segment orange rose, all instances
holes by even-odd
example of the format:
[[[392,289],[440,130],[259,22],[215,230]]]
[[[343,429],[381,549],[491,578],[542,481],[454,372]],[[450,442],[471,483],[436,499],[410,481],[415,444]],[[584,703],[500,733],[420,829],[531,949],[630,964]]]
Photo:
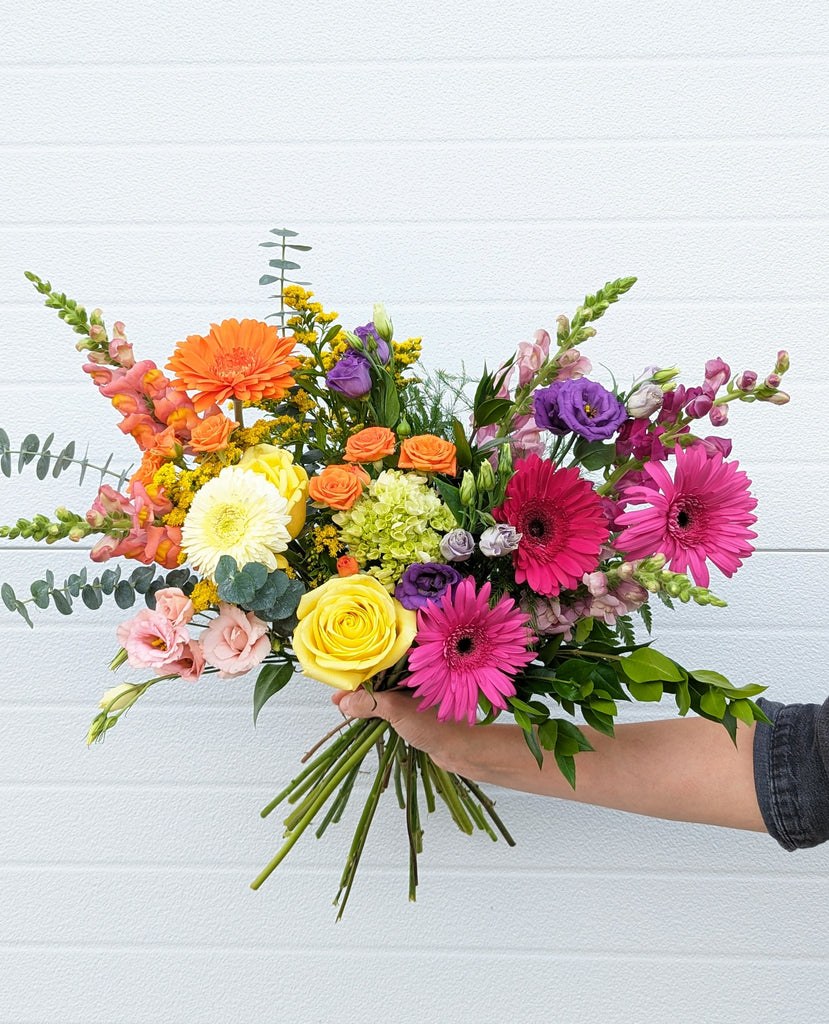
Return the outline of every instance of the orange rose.
[[[207,417],[199,422],[191,431],[190,445],[195,452],[211,452],[221,450],[227,447],[230,433],[239,425],[221,412]]]
[[[385,456],[390,455],[394,452],[396,445],[396,439],[393,431],[385,427],[370,427],[359,431],[348,439],[344,458],[348,462],[364,463],[382,460]]]
[[[398,466],[402,469],[413,469],[427,472],[444,473],[452,476],[456,475],[456,445],[434,435],[427,434],[410,437],[402,442]]]
[[[324,467],[320,474],[311,478],[309,482],[309,494],[312,500],[339,510],[349,510],[362,493],[363,487],[370,483],[370,477],[362,467],[354,465],[332,465]]]
[[[359,573],[359,564],[355,557],[348,555],[343,555],[337,559],[336,566],[338,575],[342,577],[347,577]]]

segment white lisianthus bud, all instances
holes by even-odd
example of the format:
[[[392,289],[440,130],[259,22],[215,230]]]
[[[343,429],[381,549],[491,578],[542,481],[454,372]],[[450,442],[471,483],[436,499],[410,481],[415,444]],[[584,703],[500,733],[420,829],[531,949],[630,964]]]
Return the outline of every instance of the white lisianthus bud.
[[[122,683],[106,691],[103,696],[98,706],[103,710],[109,712],[120,711],[131,706],[139,696],[142,687],[126,683]]]
[[[391,342],[393,335],[393,327],[392,322],[387,313],[384,304],[380,303],[375,303],[373,309],[373,322],[375,329],[382,339],[388,343]]]
[[[654,412],[661,408],[663,401],[663,392],[661,387],[654,383],[647,383],[640,386],[629,398],[626,404],[626,408],[630,416],[635,419],[642,419],[650,417]]]

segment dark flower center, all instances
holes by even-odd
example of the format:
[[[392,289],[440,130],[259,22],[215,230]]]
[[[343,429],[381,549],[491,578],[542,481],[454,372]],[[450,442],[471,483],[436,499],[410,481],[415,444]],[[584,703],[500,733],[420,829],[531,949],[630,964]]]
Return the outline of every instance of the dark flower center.
[[[527,532],[534,538],[542,538],[546,532],[546,524],[541,518],[534,518],[528,523]]]
[[[456,643],[456,649],[458,653],[462,655],[470,653],[474,646],[473,640],[471,636],[461,636]]]
[[[706,535],[706,524],[709,518],[709,512],[704,502],[694,495],[684,495],[674,503],[668,522],[668,529],[671,534],[681,540],[685,545],[698,543]]]

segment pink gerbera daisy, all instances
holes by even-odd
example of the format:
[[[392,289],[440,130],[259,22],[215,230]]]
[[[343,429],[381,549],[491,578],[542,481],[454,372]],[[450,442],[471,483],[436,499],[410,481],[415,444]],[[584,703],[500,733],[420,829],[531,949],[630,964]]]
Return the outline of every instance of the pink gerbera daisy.
[[[593,572],[598,565],[601,547],[607,541],[609,530],[599,497],[590,483],[581,477],[577,468],[564,469],[535,455],[516,461],[514,474],[507,485],[504,503],[492,512],[496,520],[511,524],[522,536],[513,558],[516,583],[526,582],[534,592],[554,598],[564,588],[576,588],[585,572]]]
[[[438,720],[466,720],[474,725],[480,694],[484,695],[495,708],[504,709],[506,705],[505,697],[515,694],[514,675],[534,659],[534,653],[526,648],[536,639],[528,626],[528,616],[517,607],[513,599],[504,594],[493,608],[489,604],[491,586],[487,581],[476,594],[474,578],[468,577],[451,588],[451,597],[443,596],[441,606],[430,600],[418,611],[416,645],[410,652],[408,662],[410,673],[405,685],[415,688],[415,696],[421,698],[421,709],[438,704]]]
[[[757,535],[747,527],[757,521],[752,512],[757,502],[748,489],[751,483],[736,462],[726,462],[719,453],[709,457],[703,445],[694,445],[688,448],[675,447],[676,466],[673,481],[662,463],[646,463],[643,471],[652,479],[643,485],[627,488],[623,496],[626,503],[635,504],[647,503],[647,507],[624,512],[616,518],[615,525],[625,527],[614,545],[629,558],[644,558],[660,552],[667,556],[670,571],[685,572],[688,568],[698,586],[708,587],[709,581],[708,559],[730,578],[754,549],[748,541]]]

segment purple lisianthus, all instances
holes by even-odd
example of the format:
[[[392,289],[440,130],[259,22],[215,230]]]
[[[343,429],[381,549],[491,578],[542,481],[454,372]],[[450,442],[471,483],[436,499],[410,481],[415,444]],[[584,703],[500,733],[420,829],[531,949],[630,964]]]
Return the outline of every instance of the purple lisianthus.
[[[424,607],[430,599],[440,606],[441,599],[449,587],[460,582],[464,577],[452,566],[440,563],[414,563],[406,569],[396,587],[394,596],[406,609],[414,610]]]
[[[628,416],[626,409],[616,396],[601,385],[585,378],[579,378],[555,382],[548,387],[536,392],[532,403],[536,423],[540,427],[560,436],[571,431],[590,441],[604,440],[612,436]]]
[[[388,364],[390,356],[389,345],[378,333],[373,322],[371,322],[361,327],[356,327],[353,333],[363,341],[367,348],[369,347],[368,338],[371,337],[376,341],[377,347],[377,355],[380,361],[384,364]]]
[[[370,363],[366,357],[352,349],[348,349],[344,354],[326,375],[326,383],[329,388],[342,394],[351,399],[361,399],[367,396],[371,389]]]

